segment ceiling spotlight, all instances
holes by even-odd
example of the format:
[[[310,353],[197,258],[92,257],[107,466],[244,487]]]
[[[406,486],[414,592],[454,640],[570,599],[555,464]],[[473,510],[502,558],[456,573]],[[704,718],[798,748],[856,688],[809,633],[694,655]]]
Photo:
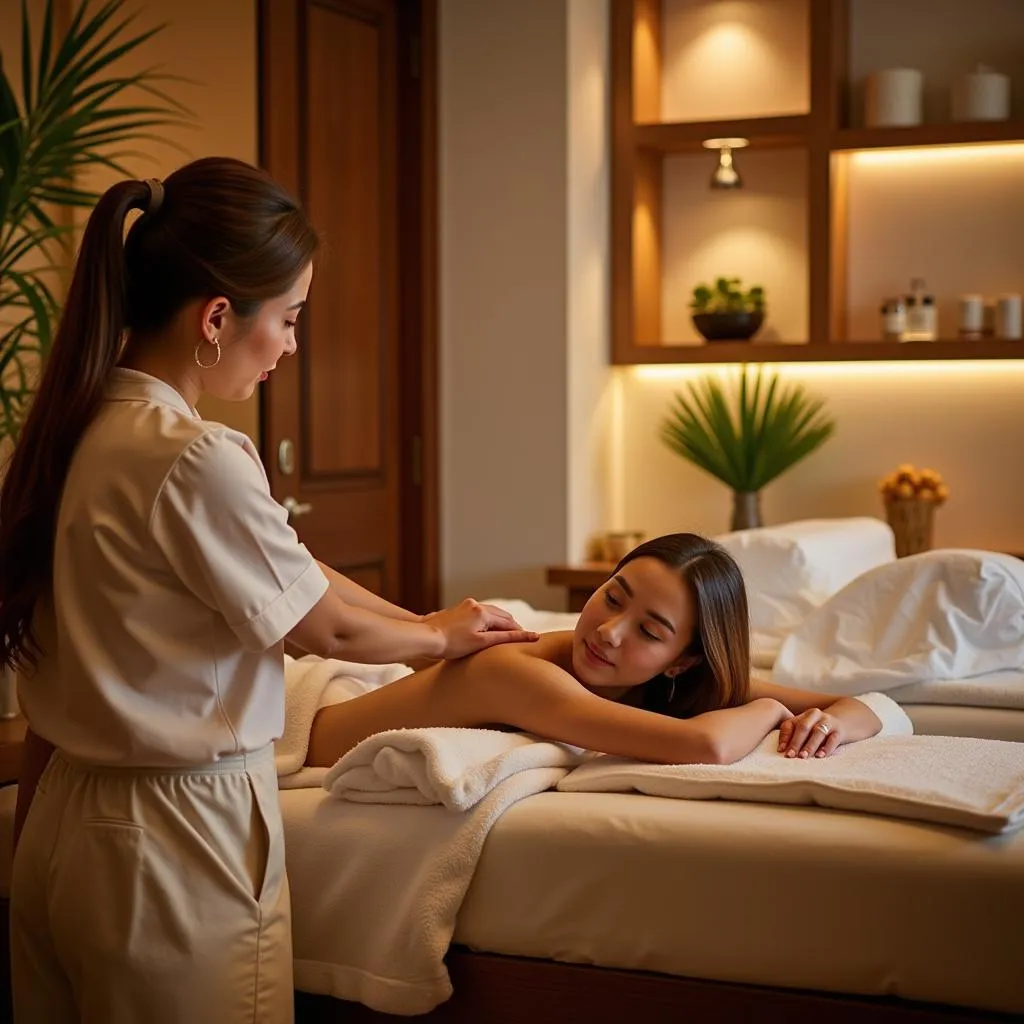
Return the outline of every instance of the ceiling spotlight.
[[[732,150],[749,146],[749,141],[744,138],[720,138],[703,140],[703,148],[719,150],[719,162],[711,178],[710,187],[716,189],[733,189],[743,187],[743,182],[733,163]]]

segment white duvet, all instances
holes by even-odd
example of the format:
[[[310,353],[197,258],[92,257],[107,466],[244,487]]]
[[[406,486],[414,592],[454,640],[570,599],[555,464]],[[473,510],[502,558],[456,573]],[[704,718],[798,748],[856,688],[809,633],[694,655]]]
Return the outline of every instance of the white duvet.
[[[926,686],[953,691],[938,684],[955,682],[961,700],[971,680],[997,682],[999,690],[1024,695],[1024,562],[1007,555],[971,550],[936,550],[877,567],[857,578],[808,615],[780,646],[771,677],[779,684],[849,695],[875,690],[897,692],[902,700],[912,699]]]

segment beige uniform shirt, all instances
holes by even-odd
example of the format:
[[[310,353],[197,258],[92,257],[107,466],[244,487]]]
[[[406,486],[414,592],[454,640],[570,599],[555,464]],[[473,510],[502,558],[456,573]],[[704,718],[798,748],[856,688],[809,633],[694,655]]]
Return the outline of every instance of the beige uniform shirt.
[[[53,596],[39,606],[35,627],[44,652],[35,673],[19,682],[19,699],[34,732],[71,756],[92,763],[132,766],[188,766],[256,750],[282,734],[284,713],[282,641],[329,587],[324,574],[288,524],[286,511],[273,499],[258,455],[246,435],[201,419],[172,387],[141,372],[117,369],[104,405],[75,452],[62,499],[56,531]]]

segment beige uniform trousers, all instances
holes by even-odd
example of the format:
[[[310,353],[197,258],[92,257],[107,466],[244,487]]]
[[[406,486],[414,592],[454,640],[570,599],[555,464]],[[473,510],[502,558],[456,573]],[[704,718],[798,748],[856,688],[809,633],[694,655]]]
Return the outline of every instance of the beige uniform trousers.
[[[17,851],[12,873],[11,914],[12,970],[16,1024],[285,1024],[293,1019],[292,955],[289,898],[273,747],[203,767],[177,770],[100,768],[74,764],[57,752],[41,778]]]

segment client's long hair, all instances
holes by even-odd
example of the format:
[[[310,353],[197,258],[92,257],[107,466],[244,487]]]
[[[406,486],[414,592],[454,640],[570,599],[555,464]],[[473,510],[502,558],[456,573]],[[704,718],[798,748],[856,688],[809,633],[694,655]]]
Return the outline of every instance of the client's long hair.
[[[741,705],[749,699],[750,666],[749,612],[745,585],[740,569],[730,554],[715,542],[693,533],[678,533],[652,539],[631,550],[616,566],[616,574],[629,562],[642,557],[654,558],[680,574],[693,593],[697,615],[693,638],[684,653],[699,659],[693,667],[673,678],[660,674],[643,685],[639,705],[647,710],[682,718],[713,710]]]

